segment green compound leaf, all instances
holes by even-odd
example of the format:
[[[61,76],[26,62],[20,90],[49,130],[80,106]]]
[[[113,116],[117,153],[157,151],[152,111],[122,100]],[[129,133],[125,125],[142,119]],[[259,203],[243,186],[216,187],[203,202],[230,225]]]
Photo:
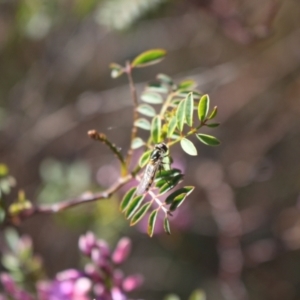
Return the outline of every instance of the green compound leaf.
[[[151,106],[147,104],[142,104],[137,107],[137,111],[141,114],[145,115],[146,116],[153,117],[157,114],[156,113],[155,109]]]
[[[141,138],[137,137],[135,138],[134,138],[131,144],[131,149],[135,149],[139,148],[145,144],[143,140]]]
[[[151,201],[146,203],[133,215],[133,216],[130,223],[130,226],[132,226],[139,222],[143,217],[149,209],[151,206],[152,202]]]
[[[185,186],[175,191],[166,198],[165,201],[167,204],[171,204],[175,199],[178,196],[182,194],[186,194],[186,196],[190,195],[193,191],[195,187],[193,186]]]
[[[157,93],[151,92],[144,92],[141,96],[141,100],[147,103],[154,104],[159,104],[163,103],[163,99],[161,95]]]
[[[144,152],[142,156],[140,157],[139,162],[139,166],[142,168],[147,164],[150,158],[151,154],[153,150],[149,150],[145,152]]]
[[[212,146],[216,146],[220,145],[221,142],[216,138],[216,137],[204,134],[196,134],[197,138],[203,143],[206,145]]]
[[[200,100],[198,106],[198,116],[199,120],[203,122],[206,119],[209,109],[210,100],[208,95],[206,94],[207,95],[203,95]]]
[[[214,128],[219,126],[221,124],[219,123],[212,123],[210,124],[206,124],[207,127]]]
[[[115,63],[111,63],[109,66],[111,70],[111,76],[112,78],[116,78],[120,76],[124,73],[124,68],[120,65]]]
[[[191,93],[189,93],[185,101],[185,119],[187,124],[191,127],[192,127],[193,123],[193,115],[194,105],[193,94]]]
[[[143,52],[139,55],[132,61],[131,66],[134,67],[144,67],[160,62],[165,56],[167,52],[163,49],[154,49]]]
[[[177,120],[176,116],[173,116],[170,120],[168,125],[168,129],[167,136],[168,137],[170,138],[173,134],[175,130],[177,124]]]
[[[179,89],[185,90],[190,89],[192,89],[196,87],[197,85],[195,81],[194,80],[188,79],[189,80],[185,80],[179,83],[178,88]]]
[[[176,113],[177,126],[180,132],[182,132],[185,120],[185,100],[182,100],[179,104],[177,108]]]
[[[158,209],[157,209],[153,211],[152,212],[149,217],[148,222],[148,226],[147,231],[149,236],[152,237],[153,235],[154,230],[155,226],[156,218],[157,220]]]
[[[215,106],[212,111],[208,118],[210,120],[216,117],[217,113],[217,106]]]
[[[197,150],[193,143],[189,140],[185,138],[183,138],[180,142],[180,144],[183,150],[188,154],[192,156],[196,156],[197,154]]]
[[[136,197],[131,200],[126,211],[125,215],[127,219],[131,218],[138,209],[143,201],[145,195],[141,195]]]
[[[153,118],[151,126],[151,137],[153,142],[155,143],[159,143],[161,140],[161,120],[159,116],[157,116]]]
[[[126,210],[128,207],[130,202],[133,198],[136,190],[136,187],[134,187],[130,189],[124,196],[120,204],[120,211],[122,212],[126,211]]]
[[[163,74],[161,73],[157,75],[156,78],[161,81],[161,82],[166,84],[170,86],[173,86],[174,85],[173,81],[171,77],[165,74]]]
[[[141,118],[139,119],[137,119],[134,123],[135,126],[145,130],[149,130],[151,129],[151,125],[149,121],[147,119]]]
[[[165,216],[164,221],[164,229],[166,233],[170,235],[171,234],[169,221],[167,216]]]

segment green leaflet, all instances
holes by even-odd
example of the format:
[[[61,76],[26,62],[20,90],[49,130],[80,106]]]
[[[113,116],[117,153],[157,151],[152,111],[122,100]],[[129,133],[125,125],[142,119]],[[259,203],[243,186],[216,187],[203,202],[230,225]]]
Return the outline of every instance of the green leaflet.
[[[182,100],[179,104],[177,108],[176,113],[177,126],[180,132],[182,132],[184,126],[185,118],[185,100]]]
[[[143,140],[141,138],[137,137],[135,138],[134,138],[131,144],[131,148],[134,149],[135,149],[139,148],[145,144]]]
[[[149,121],[147,119],[141,118],[139,119],[137,119],[134,123],[135,126],[145,130],[149,130],[151,129],[151,125]]]
[[[198,106],[198,116],[199,120],[203,122],[206,118],[209,110],[210,100],[209,101],[209,96],[206,94],[201,97]]]
[[[176,116],[173,116],[169,122],[168,126],[167,137],[169,137],[170,138],[173,134],[175,130],[177,124],[177,120]]]
[[[143,217],[149,209],[150,208],[152,203],[150,202],[152,201],[145,203],[133,216],[130,223],[130,226],[132,226],[139,222]]]
[[[154,49],[143,52],[139,55],[132,61],[131,66],[134,67],[144,67],[160,62],[165,56],[167,52],[163,49]]]
[[[159,104],[163,103],[163,99],[161,95],[157,93],[151,92],[144,92],[141,96],[141,100],[147,103],[152,104]]]
[[[193,126],[193,115],[194,105],[193,94],[191,93],[189,93],[186,98],[185,103],[185,119],[187,124],[191,127]]]
[[[221,142],[215,137],[209,135],[203,134],[196,134],[196,137],[203,143],[210,146],[216,146],[220,145]]]
[[[120,208],[121,212],[127,211],[125,210],[127,209],[130,202],[134,196],[135,190],[136,192],[136,187],[134,187],[130,189],[124,196],[120,204]]]
[[[153,142],[155,143],[159,143],[161,140],[161,120],[159,116],[157,116],[153,118],[151,126],[151,137]]]
[[[165,216],[164,221],[164,229],[166,233],[170,235],[171,234],[169,221],[167,216]]]
[[[138,209],[140,206],[144,198],[144,195],[141,195],[134,198],[130,201],[127,209],[125,215],[127,219],[131,218]]]
[[[142,156],[140,157],[139,161],[139,165],[141,168],[145,166],[149,160],[152,152],[152,150],[147,150],[149,151],[144,152]]]
[[[192,156],[196,156],[197,154],[197,150],[194,145],[191,141],[185,138],[183,138],[180,142],[180,144],[183,150],[188,154]]]
[[[147,231],[149,236],[152,237],[153,235],[154,230],[155,226],[155,224],[157,217],[158,211],[157,209],[153,211],[152,212],[149,217],[148,222],[148,226]]]
[[[149,117],[153,117],[157,114],[156,113],[155,109],[151,106],[147,104],[142,104],[137,107],[137,110],[139,113]]]

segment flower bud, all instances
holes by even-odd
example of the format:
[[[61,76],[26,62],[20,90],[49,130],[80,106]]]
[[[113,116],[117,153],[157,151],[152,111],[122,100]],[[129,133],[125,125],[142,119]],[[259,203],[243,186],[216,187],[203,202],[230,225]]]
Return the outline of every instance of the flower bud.
[[[124,290],[124,291],[129,292],[134,290],[138,288],[142,285],[143,281],[143,277],[141,275],[137,274],[135,275],[131,275],[124,279],[122,286]]]
[[[80,251],[81,251],[86,255],[90,255],[91,253],[92,248],[96,245],[96,239],[95,235],[91,232],[87,232],[86,235],[84,235],[80,236],[78,244]]]
[[[120,239],[112,255],[112,261],[116,264],[120,264],[124,262],[127,258],[130,252],[131,248],[131,242],[129,238],[125,237],[121,239]]]
[[[103,240],[99,239],[96,241],[96,245],[100,251],[103,257],[104,256],[108,258],[110,255],[110,250],[108,244]]]
[[[111,291],[111,294],[112,300],[127,300],[127,297],[123,294],[119,288],[115,287],[113,287]]]
[[[7,293],[11,294],[15,293],[15,292],[17,288],[14,281],[13,280],[11,276],[7,273],[2,273],[0,276],[0,280],[3,286]]]

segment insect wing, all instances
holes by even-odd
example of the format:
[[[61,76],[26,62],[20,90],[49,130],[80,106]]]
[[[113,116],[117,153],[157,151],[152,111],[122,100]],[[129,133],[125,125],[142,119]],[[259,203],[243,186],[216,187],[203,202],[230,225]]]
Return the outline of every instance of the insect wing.
[[[149,189],[153,182],[154,177],[159,165],[159,163],[149,163],[146,167],[146,168],[140,183],[139,184],[136,191],[136,195],[138,196],[144,194]]]

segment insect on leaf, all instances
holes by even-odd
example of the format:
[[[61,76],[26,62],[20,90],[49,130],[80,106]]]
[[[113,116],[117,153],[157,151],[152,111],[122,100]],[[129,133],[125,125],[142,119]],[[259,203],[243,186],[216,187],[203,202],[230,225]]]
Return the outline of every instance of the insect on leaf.
[[[149,121],[147,119],[141,118],[139,119],[137,119],[134,123],[135,126],[145,130],[149,130],[151,129],[151,125]]]
[[[183,138],[180,142],[180,144],[183,150],[188,154],[192,156],[196,156],[197,154],[197,150],[194,145],[191,141],[185,138]]]
[[[151,137],[153,142],[155,143],[159,143],[161,140],[161,120],[159,116],[157,116],[153,118],[151,126]]]
[[[139,222],[143,217],[149,209],[150,208],[152,203],[150,202],[152,201],[145,203],[133,216],[130,223],[130,226],[132,226]]]
[[[143,52],[139,55],[132,61],[131,66],[134,67],[144,67],[160,62],[165,56],[167,52],[163,49],[154,49]]]
[[[193,123],[193,114],[194,106],[193,93],[189,93],[185,101],[185,119],[187,124],[191,127],[192,127]]]
[[[185,120],[185,100],[182,100],[179,104],[176,111],[177,126],[180,132],[182,132]]]
[[[161,95],[157,93],[151,92],[144,92],[141,96],[141,100],[147,103],[152,104],[159,104],[163,103],[163,99]]]
[[[131,200],[126,211],[125,215],[127,219],[131,218],[138,209],[140,206],[144,198],[144,195],[141,195],[136,197]]]
[[[157,209],[153,211],[152,212],[149,217],[148,222],[148,226],[147,231],[149,236],[152,237],[154,232],[155,224],[157,217],[158,211]]]
[[[153,150],[149,150],[145,152],[144,152],[142,156],[140,157],[139,161],[139,165],[141,168],[145,166],[148,162],[150,158],[152,151]]]
[[[145,115],[146,116],[153,117],[157,114],[156,113],[155,109],[151,106],[147,104],[142,104],[137,107],[137,111],[141,114]]]
[[[170,235],[171,234],[169,221],[167,216],[165,216],[164,221],[164,229],[166,233]]]
[[[206,93],[206,95],[203,95],[200,100],[198,106],[198,116],[199,120],[203,122],[206,118],[209,110],[209,106],[210,102],[209,97]]]
[[[135,149],[139,148],[145,144],[143,140],[141,138],[137,137],[135,138],[134,138],[131,144],[131,149]]]
[[[197,138],[203,143],[206,145],[212,146],[216,146],[220,145],[221,142],[216,138],[216,137],[204,134],[196,134]]]
[[[134,196],[136,189],[136,187],[134,187],[130,189],[124,196],[120,204],[120,211],[123,212],[127,210],[125,209],[127,209],[130,202]]]

